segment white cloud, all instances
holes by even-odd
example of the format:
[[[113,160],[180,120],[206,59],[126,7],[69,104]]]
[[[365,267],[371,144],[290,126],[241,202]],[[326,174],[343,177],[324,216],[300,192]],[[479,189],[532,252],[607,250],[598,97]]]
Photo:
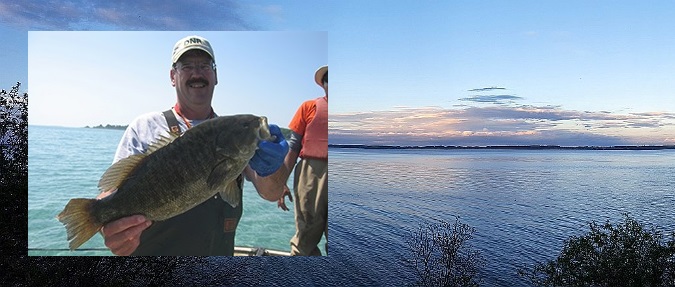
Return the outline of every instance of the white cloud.
[[[614,114],[603,111],[599,112],[566,110],[560,107],[520,105],[512,106],[467,107],[448,109],[438,107],[400,108],[394,110],[336,114],[330,114],[329,130],[331,143],[354,143],[387,142],[391,144],[426,142],[430,144],[441,142],[465,144],[471,143],[481,145],[507,144],[607,145],[628,144],[638,141],[653,144],[664,144],[669,133],[662,130],[669,130],[675,132],[675,122],[670,120],[675,114],[669,113]],[[658,129],[660,133],[648,132]]]

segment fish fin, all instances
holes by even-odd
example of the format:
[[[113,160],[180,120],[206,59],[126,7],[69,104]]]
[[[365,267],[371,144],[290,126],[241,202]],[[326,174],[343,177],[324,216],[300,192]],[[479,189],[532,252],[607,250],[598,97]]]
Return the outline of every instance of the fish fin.
[[[227,160],[223,160],[214,167],[209,175],[207,179],[207,185],[210,190],[216,190],[223,184],[225,179],[228,174],[228,170],[231,170]]]
[[[115,163],[106,170],[99,181],[98,186],[100,192],[105,192],[118,188],[122,183],[143,159],[149,155],[172,142],[180,135],[173,133],[169,133],[169,136],[160,135],[160,137],[152,144],[148,147],[147,151],[142,154],[136,154],[120,160]]]
[[[179,137],[180,137],[180,135],[175,133],[170,132],[168,136],[160,135],[159,138],[150,145],[144,155],[148,155],[152,153],[169,144]]]
[[[234,180],[227,185],[224,190],[219,191],[219,193],[222,199],[228,203],[229,203],[232,208],[235,208],[239,205],[240,201],[239,191],[239,187],[236,180]]]
[[[136,167],[140,161],[141,161],[148,155],[144,154],[136,154],[123,159],[118,161],[108,168],[104,173],[100,179],[98,185],[99,191],[102,192],[113,190],[119,187],[122,183]]]
[[[92,215],[93,204],[97,201],[93,199],[75,198],[69,201],[62,212],[57,215],[57,219],[66,226],[67,238],[69,242],[69,247],[72,251],[77,248],[87,241],[92,237],[102,228],[103,224],[97,221]]]
[[[237,183],[236,177],[232,179],[229,183],[225,184],[225,180],[228,175],[228,171],[232,170],[232,167],[229,165],[227,160],[223,160],[214,167],[209,176],[207,180],[207,185],[210,190],[217,190],[221,195],[222,199],[229,203],[233,207],[237,207],[240,201],[239,194],[239,187]]]

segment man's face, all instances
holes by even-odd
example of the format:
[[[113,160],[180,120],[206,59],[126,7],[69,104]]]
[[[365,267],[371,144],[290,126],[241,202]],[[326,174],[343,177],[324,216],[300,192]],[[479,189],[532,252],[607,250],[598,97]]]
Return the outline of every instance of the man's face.
[[[216,72],[212,67],[212,58],[206,53],[199,50],[191,50],[182,55],[171,70],[170,74],[172,84],[176,89],[178,100],[182,105],[193,106],[201,106],[206,105],[210,106],[215,86],[217,83],[217,76]]]

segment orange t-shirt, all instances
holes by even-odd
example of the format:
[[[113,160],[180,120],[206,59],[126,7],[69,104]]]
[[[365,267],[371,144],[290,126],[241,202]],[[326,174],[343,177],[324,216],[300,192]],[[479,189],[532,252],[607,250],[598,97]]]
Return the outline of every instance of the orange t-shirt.
[[[315,99],[306,101],[301,104],[289,125],[289,129],[302,137],[302,148],[300,151],[300,157],[305,158],[310,158],[327,159],[327,98],[326,96]],[[317,101],[321,106],[321,117],[319,122],[313,122],[317,113]]]
[[[305,130],[308,124],[314,117],[316,113],[316,108],[315,99],[314,99],[303,102],[296,112],[289,125],[288,128],[297,134],[302,136],[305,134]]]

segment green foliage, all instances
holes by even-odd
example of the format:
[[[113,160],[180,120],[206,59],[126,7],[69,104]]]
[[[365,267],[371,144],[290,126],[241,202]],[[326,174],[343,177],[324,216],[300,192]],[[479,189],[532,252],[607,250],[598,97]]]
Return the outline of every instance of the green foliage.
[[[535,285],[540,286],[675,286],[675,231],[671,236],[671,241],[664,242],[662,233],[654,228],[647,230],[635,220],[625,214],[624,223],[614,226],[607,221],[603,226],[591,221],[589,233],[581,236],[573,236],[565,242],[563,249],[557,259],[542,263],[536,264],[532,270],[519,270],[520,275],[526,277]]]
[[[474,250],[468,241],[473,238],[474,228],[462,223],[457,218],[453,224],[442,220],[437,224],[420,225],[416,232],[410,232],[406,243],[412,256],[407,259],[407,263],[415,272],[417,279],[414,286],[478,286],[481,281],[479,277],[479,270],[484,266],[485,260],[478,251]]]
[[[87,128],[106,129],[125,130],[127,129],[128,125],[112,125],[108,124],[104,126],[101,123],[100,125],[92,127],[86,126],[84,127]]]
[[[27,122],[28,112],[27,93],[19,94],[20,82],[8,92],[4,89],[0,91],[0,186],[5,186],[12,187],[12,190],[22,188],[27,186],[27,156],[28,152],[27,137]]]

